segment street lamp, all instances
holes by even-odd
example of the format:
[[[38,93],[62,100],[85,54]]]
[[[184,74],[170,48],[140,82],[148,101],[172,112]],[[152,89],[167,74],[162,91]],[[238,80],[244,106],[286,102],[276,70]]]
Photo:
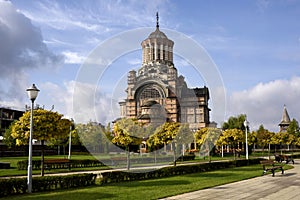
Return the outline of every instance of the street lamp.
[[[32,191],[32,148],[33,130],[33,114],[34,102],[38,95],[38,92],[41,90],[38,90],[34,83],[31,87],[26,90],[28,94],[28,96],[32,103],[31,107],[30,120],[30,131],[29,146],[29,150],[28,167],[28,174],[27,181],[28,189],[28,193],[31,193]]]
[[[246,158],[248,161],[249,156],[248,158],[248,132],[247,128],[249,125],[249,121],[248,123],[247,119],[245,119],[244,124],[246,136]]]
[[[70,161],[71,157],[71,150],[72,136],[72,130],[74,121],[71,117],[71,121],[70,119],[71,123],[69,137],[69,151],[68,158]]]

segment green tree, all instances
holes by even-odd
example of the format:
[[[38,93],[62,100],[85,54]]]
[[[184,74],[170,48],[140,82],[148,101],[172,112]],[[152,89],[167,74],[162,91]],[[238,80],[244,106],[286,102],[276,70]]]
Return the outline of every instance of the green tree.
[[[68,138],[70,128],[71,124],[71,121],[67,119],[63,119],[63,115],[56,112],[46,111],[48,110],[37,109],[39,110],[34,110],[33,121],[33,139],[37,139],[37,140],[41,141],[42,146],[41,175],[44,176],[44,145],[46,140],[50,144],[56,142],[61,139]],[[24,145],[28,144],[29,140],[30,132],[30,112],[25,112],[21,118],[13,124],[11,131],[11,135],[16,141],[16,145]]]
[[[245,114],[241,114],[237,116],[238,117],[232,116],[230,117],[227,122],[224,122],[222,126],[222,130],[233,129],[239,129],[245,131],[244,120],[245,122],[246,116]]]
[[[10,124],[10,125],[5,131],[3,139],[3,142],[10,148],[16,146],[16,139],[12,137],[12,127],[13,127],[17,120],[16,120],[14,121]]]
[[[275,133],[271,132],[266,129],[265,129],[263,125],[260,125],[258,130],[256,132],[256,143],[264,150],[267,145],[268,147],[268,154],[270,157],[270,145],[272,142],[272,137],[273,137]]]
[[[101,148],[103,149],[105,148],[103,148],[106,143],[106,138],[105,129],[101,124],[93,122],[89,122],[86,124],[77,124],[75,129],[79,137],[82,144],[91,152],[97,153],[101,152]]]
[[[299,126],[298,122],[296,121],[298,120],[293,119],[290,123],[287,129],[287,133],[294,135],[296,137],[300,137]]]

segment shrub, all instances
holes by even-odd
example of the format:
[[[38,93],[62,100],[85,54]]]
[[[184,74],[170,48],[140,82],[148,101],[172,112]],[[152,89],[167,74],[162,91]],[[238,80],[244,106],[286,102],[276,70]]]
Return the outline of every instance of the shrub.
[[[260,159],[252,159],[250,160],[244,160],[228,161],[209,163],[194,164],[190,165],[172,166],[167,167],[163,168],[153,171],[145,172],[129,173],[121,171],[117,171],[105,172],[100,174],[100,184],[112,183],[119,182],[127,181],[140,180],[155,178],[167,177],[171,176],[187,174],[194,173],[209,171],[233,167],[241,166],[245,166],[251,164],[259,164]]]
[[[97,160],[86,159],[84,160],[70,160],[70,167],[73,168],[80,168],[91,167],[104,166],[104,164]],[[17,161],[17,166],[18,170],[26,170],[28,167],[28,160]],[[32,163],[32,169],[35,170],[40,170],[41,168],[41,160],[33,160]],[[53,162],[53,167],[49,167],[52,168],[56,168],[60,166],[58,165],[56,165]],[[64,165],[59,165],[61,166],[63,166]],[[47,164],[50,165],[52,164]],[[55,165],[55,167],[54,166]]]
[[[57,176],[34,177],[32,181],[32,191],[35,192],[39,192],[60,189],[64,189],[80,187],[86,186],[93,185],[95,184],[96,176],[96,174],[74,174],[76,175],[58,176]],[[27,184],[27,179],[25,178],[13,178],[9,179],[0,179],[0,197],[16,194],[19,194],[26,193],[28,187]]]

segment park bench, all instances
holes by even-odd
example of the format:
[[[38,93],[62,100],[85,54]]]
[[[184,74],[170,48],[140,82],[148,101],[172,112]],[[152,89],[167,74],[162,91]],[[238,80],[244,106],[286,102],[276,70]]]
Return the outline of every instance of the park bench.
[[[292,157],[293,156],[287,155],[281,155],[275,154],[275,159],[276,161],[282,163],[280,162],[286,161],[286,165],[287,164],[290,162],[292,162],[294,165],[294,161]]]
[[[284,170],[282,165],[278,165],[277,163],[277,166],[274,160],[262,160],[264,161],[260,161],[260,162],[263,167],[263,175],[264,175],[269,171],[273,172],[272,173],[273,178],[275,175],[275,170],[281,170],[283,175],[284,171]]]
[[[68,168],[70,171],[71,167],[70,160],[68,159],[49,159],[44,161],[44,165],[45,169],[51,170],[52,169],[61,169]]]

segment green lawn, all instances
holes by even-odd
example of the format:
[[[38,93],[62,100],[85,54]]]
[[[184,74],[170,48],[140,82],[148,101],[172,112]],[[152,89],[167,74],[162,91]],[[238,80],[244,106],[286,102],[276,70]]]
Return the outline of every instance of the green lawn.
[[[27,170],[18,170],[17,167],[17,162],[22,160],[26,160],[29,158],[27,157],[4,157],[0,159],[1,162],[9,162],[11,167],[10,169],[0,169],[0,177],[9,176],[26,176],[27,174]],[[108,169],[108,167],[105,166],[101,167],[77,168],[71,169],[71,172],[79,171],[95,170]],[[93,156],[89,155],[75,155],[70,158],[72,159],[95,159]],[[45,170],[45,174],[56,173],[66,172],[70,172],[68,169],[52,169],[51,171],[47,170]],[[55,156],[45,156],[45,159],[64,158],[68,158],[64,155],[59,155]],[[33,170],[33,174],[40,174],[42,170]],[[33,160],[39,160],[42,158],[39,156],[35,156],[34,155]]]
[[[182,176],[177,176],[166,178],[138,181],[118,183],[101,186],[98,185],[90,187],[68,190],[64,190],[52,192],[42,193],[27,194],[2,198],[4,200],[8,199],[13,200],[42,200],[65,199],[79,200],[86,199],[84,200],[93,199],[135,199],[133,200],[142,199],[156,199],[197,190],[242,180],[251,178],[262,175],[262,169],[261,165],[253,165],[244,167],[225,169],[208,172],[191,174]]]
[[[8,162],[12,165],[10,169],[0,169],[0,177],[11,176],[26,176],[27,174],[27,170],[18,170],[17,167],[17,162],[22,160],[26,160],[29,158],[27,157],[2,157],[0,160],[2,162]],[[77,168],[72,168],[71,170],[65,169],[52,169],[51,171],[47,170],[45,170],[45,174],[60,173],[68,172],[85,171],[93,171],[98,170],[107,169],[110,167],[104,166],[103,167],[99,167]],[[92,155],[72,155],[71,159],[94,159],[96,158]],[[198,155],[196,155],[195,160],[190,161],[186,161],[183,163],[207,162],[208,158],[207,157],[203,158],[202,156],[200,159]],[[231,160],[235,159],[231,156],[232,157],[226,157],[222,158],[218,156],[214,156],[216,157],[211,157],[211,161],[227,160]],[[51,156],[45,156],[45,159],[63,158],[67,158],[67,156],[65,155],[53,155]],[[97,158],[105,159],[110,158],[110,156],[106,154],[97,155]],[[39,170],[33,170],[33,174],[37,175],[41,173],[41,171]],[[146,164],[139,164],[136,166],[147,166],[152,165],[154,164],[150,164],[144,163]],[[39,156],[35,156],[34,155],[33,160],[39,160],[42,158]],[[139,155],[131,156],[131,158],[137,157],[141,157]],[[159,163],[162,164],[170,164],[170,162],[165,162],[167,163]],[[133,167],[137,164],[132,164],[132,168]],[[177,163],[181,163],[180,159]],[[118,156],[120,155],[116,155],[114,156]]]

